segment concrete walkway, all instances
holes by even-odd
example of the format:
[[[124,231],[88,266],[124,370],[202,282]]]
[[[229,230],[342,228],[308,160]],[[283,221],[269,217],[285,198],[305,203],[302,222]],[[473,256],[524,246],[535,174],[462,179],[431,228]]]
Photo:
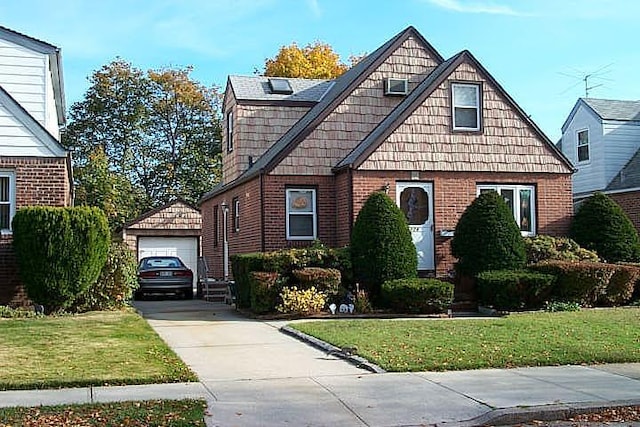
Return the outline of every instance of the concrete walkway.
[[[227,306],[199,301],[144,301],[135,304],[155,330],[198,375],[201,383],[118,387],[103,387],[66,390],[0,392],[0,406],[51,404],[98,401],[137,400],[157,398],[203,397],[209,401],[209,415],[205,418],[209,426],[380,426],[512,424],[535,419],[557,419],[569,413],[602,406],[640,405],[640,364],[607,365],[594,367],[576,366],[466,371],[435,373],[372,374],[280,332],[278,328],[283,322],[264,322],[243,318]]]

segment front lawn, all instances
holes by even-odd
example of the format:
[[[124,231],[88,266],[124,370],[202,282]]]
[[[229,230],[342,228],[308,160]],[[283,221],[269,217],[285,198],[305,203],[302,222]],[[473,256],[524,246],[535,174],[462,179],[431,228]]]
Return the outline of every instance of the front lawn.
[[[357,347],[357,354],[389,371],[433,371],[573,364],[640,362],[640,308],[616,309],[585,310],[577,312],[511,314],[507,317],[485,320],[480,319],[404,320],[363,320],[329,321],[298,323],[291,326],[303,332],[340,347]]]
[[[75,316],[45,317],[30,319],[0,319],[0,390],[68,387],[94,385],[118,385],[193,381],[198,380],[187,366],[175,355],[143,319],[132,311],[122,312],[93,312]]]
[[[198,400],[182,400],[180,401],[151,401],[52,406],[29,408],[0,408],[0,427],[25,427],[48,426],[72,427],[79,426],[170,426],[174,427],[185,426],[205,426],[203,418],[206,406],[206,402]]]

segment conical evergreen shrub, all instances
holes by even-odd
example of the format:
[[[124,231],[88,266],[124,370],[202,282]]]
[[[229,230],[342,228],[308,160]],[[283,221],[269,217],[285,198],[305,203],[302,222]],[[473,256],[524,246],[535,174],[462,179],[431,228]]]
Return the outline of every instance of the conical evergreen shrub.
[[[379,295],[381,284],[388,280],[417,277],[417,253],[411,237],[407,221],[402,211],[397,206],[385,193],[375,192],[369,196],[359,213],[354,225],[351,238],[351,255],[353,267],[354,280],[364,286],[374,298]]]
[[[570,231],[571,237],[583,247],[597,252],[600,257],[608,262],[635,262],[640,261],[640,241],[638,233],[629,218],[619,205],[605,194],[598,192],[583,202],[575,214]]]
[[[465,211],[456,226],[451,248],[453,256],[457,258],[456,270],[460,275],[474,276],[483,271],[494,270],[516,270],[524,267],[526,263],[526,255],[524,243],[519,229],[511,211],[501,196],[495,190],[481,194]]]

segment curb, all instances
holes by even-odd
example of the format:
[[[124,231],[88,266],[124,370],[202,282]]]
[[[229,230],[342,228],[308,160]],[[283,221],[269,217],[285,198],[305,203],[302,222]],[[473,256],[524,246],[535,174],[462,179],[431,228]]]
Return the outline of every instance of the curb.
[[[278,329],[282,332],[297,339],[321,350],[328,354],[333,355],[345,360],[359,368],[364,369],[376,374],[385,373],[387,372],[382,368],[357,355],[351,354],[338,347],[332,345],[319,339],[285,325]]]
[[[440,426],[453,427],[461,427],[484,426],[488,425],[497,426],[502,426],[534,422],[535,421],[561,421],[579,415],[599,412],[603,410],[614,408],[640,405],[640,400],[624,400],[620,401],[611,401],[607,403],[599,402],[578,403],[572,404],[573,403],[527,407],[517,407],[497,409],[491,411],[470,420],[448,423],[441,423]]]

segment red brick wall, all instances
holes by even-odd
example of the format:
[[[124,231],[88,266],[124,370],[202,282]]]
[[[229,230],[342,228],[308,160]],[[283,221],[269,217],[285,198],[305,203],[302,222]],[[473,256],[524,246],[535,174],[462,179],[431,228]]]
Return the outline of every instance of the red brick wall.
[[[70,183],[68,177],[66,158],[40,158],[0,157],[0,168],[14,171],[16,184],[16,209],[33,205],[58,206],[67,206],[71,205],[70,194]],[[10,236],[0,236],[0,305],[9,304],[13,306],[24,305],[29,303],[19,279],[15,258],[11,244],[12,240]]]
[[[258,252],[262,250],[261,234],[261,218],[260,179],[256,178],[223,194],[206,201],[201,205],[202,223],[202,252],[207,261],[210,270],[209,277],[222,278],[224,274],[223,263],[223,216],[222,203],[226,203],[229,207],[227,226],[227,233],[229,245],[229,254]],[[236,196],[240,202],[240,231],[235,231],[233,220],[233,200]],[[218,240],[217,247],[214,243],[214,233],[213,208],[218,205]],[[229,265],[229,272],[231,275],[231,269]]]
[[[335,242],[337,247],[345,246],[349,244],[350,240],[352,222],[347,218],[350,218],[352,194],[351,189],[351,172],[348,170],[340,173],[335,177],[335,185],[336,215],[335,220],[336,240]]]
[[[640,232],[640,191],[633,191],[631,192],[609,194],[607,195],[622,207],[622,208],[629,217],[637,230]]]

